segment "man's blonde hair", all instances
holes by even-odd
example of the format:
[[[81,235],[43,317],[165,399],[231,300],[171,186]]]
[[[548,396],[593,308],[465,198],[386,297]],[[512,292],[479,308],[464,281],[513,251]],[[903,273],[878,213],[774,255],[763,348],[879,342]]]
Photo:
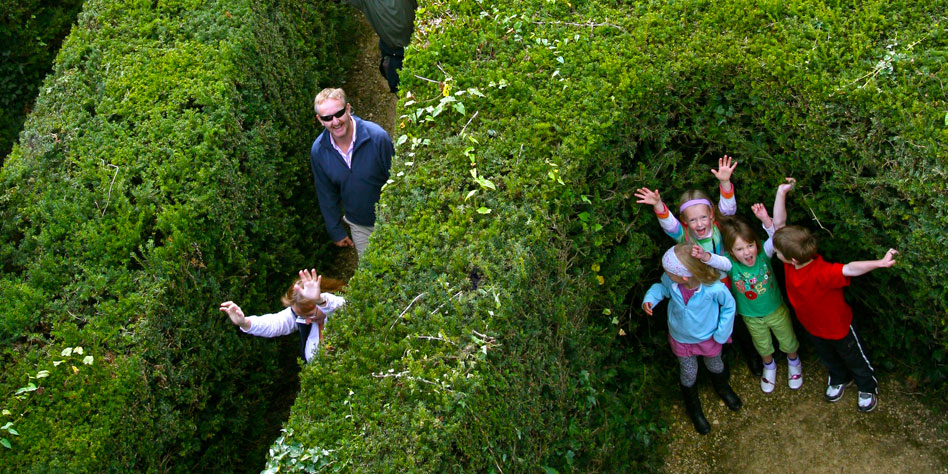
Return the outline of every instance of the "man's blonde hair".
[[[344,90],[340,88],[325,88],[316,95],[314,102],[314,110],[318,113],[318,106],[325,101],[329,99],[335,99],[341,101],[344,106],[347,104],[346,96]]]

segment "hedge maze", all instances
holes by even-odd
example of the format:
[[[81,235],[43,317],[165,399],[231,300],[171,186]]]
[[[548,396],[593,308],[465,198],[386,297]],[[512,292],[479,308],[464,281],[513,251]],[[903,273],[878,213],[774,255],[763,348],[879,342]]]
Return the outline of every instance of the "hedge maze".
[[[423,2],[402,75],[392,179],[383,191],[376,232],[346,295],[350,303],[332,321],[332,349],[301,371],[299,396],[267,458],[268,472],[633,472],[658,468],[674,376],[668,372],[664,321],[646,319],[637,308],[643,292],[660,274],[658,257],[668,244],[648,206],[634,204],[637,186],[658,187],[669,203],[688,187],[712,188],[711,166],[725,152],[741,161],[734,177],[741,214],[754,202],[772,203],[774,188],[786,175],[798,178],[788,217],[815,230],[828,261],[878,259],[889,246],[901,250],[897,267],[858,278],[847,292],[880,373],[909,373],[935,396],[947,385],[946,338],[948,107],[943,81],[948,66],[946,2],[719,1],[649,2],[593,0],[446,1]],[[0,279],[3,394],[26,390],[3,401],[20,434],[14,450],[0,450],[0,463],[25,469],[118,470],[250,469],[263,455],[262,448],[247,452],[243,437],[259,435],[274,385],[296,376],[288,354],[228,332],[213,307],[225,295],[244,295],[249,307],[273,306],[287,268],[324,257],[311,243],[326,241],[313,217],[309,176],[301,153],[317,133],[309,106],[316,84],[330,85],[346,16],[336,16],[325,2],[193,6],[189,3],[92,2],[67,41],[18,145],[0,173]]]

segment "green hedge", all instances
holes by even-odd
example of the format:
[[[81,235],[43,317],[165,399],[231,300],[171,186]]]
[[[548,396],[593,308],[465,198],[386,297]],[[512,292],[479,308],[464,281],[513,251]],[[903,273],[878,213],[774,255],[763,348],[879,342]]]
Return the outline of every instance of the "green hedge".
[[[659,254],[669,245],[649,207],[634,203],[633,191],[640,186],[659,187],[670,203],[686,188],[714,186],[711,169],[725,152],[741,161],[734,179],[743,214],[754,201],[772,202],[775,185],[793,174],[801,185],[790,201],[790,219],[819,230],[824,255],[833,261],[879,258],[890,245],[902,250],[899,266],[857,279],[848,294],[867,328],[868,344],[885,380],[887,368],[902,368],[929,382],[934,394],[945,384],[946,230],[945,145],[946,10],[943,2],[755,2],[745,1],[623,2],[599,0],[493,2],[457,0],[431,4],[419,11],[418,31],[406,58],[393,179],[383,193],[377,231],[349,289],[350,305],[332,321],[335,349],[303,372],[302,389],[284,433],[270,450],[270,469],[378,472],[634,472],[660,465],[664,410],[675,400],[677,365],[668,351],[663,318],[647,319],[638,308],[643,292],[660,275]]]
[[[74,22],[83,2],[79,0],[44,2],[36,0],[5,0],[0,7],[0,65],[0,165],[10,151],[31,105],[36,98],[39,85],[48,72],[63,40]]]
[[[279,308],[278,298],[296,267],[320,262],[327,238],[317,222],[306,151],[318,131],[310,104],[320,84],[336,83],[351,58],[347,38],[352,16],[329,2],[306,0],[283,2],[169,2],[89,1],[58,56],[17,145],[0,172],[0,342],[2,346],[0,437],[12,446],[0,449],[0,463],[6,472],[259,471],[267,444],[274,438],[296,380],[295,341],[277,343],[241,335],[217,309],[218,302],[235,298],[251,313]]]

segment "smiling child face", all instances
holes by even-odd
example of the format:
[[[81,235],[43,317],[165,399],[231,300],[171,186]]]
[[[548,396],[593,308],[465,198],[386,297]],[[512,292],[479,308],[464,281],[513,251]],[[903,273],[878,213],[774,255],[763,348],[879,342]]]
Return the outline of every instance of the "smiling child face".
[[[698,238],[704,239],[711,236],[712,230],[712,214],[710,206],[699,204],[686,207],[682,212],[682,216],[685,222]]]

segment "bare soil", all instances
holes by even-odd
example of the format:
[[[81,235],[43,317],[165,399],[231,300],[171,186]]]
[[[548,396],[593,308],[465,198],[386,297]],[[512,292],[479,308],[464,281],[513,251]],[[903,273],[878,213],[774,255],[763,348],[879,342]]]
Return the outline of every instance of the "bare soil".
[[[804,386],[794,392],[787,385],[786,361],[778,359],[778,385],[772,394],[764,394],[760,389],[758,379],[743,366],[735,366],[730,383],[745,404],[739,412],[732,412],[725,407],[708,383],[699,379],[702,405],[712,428],[711,433],[703,436],[696,433],[680,402],[674,407],[670,448],[664,467],[667,472],[682,473],[737,472],[745,473],[782,472],[819,472],[948,473],[948,420],[929,409],[899,381],[880,378],[879,404],[871,413],[862,413],[856,410],[858,391],[854,385],[848,388],[840,401],[831,404],[823,399],[828,374],[818,360],[804,360]]]

